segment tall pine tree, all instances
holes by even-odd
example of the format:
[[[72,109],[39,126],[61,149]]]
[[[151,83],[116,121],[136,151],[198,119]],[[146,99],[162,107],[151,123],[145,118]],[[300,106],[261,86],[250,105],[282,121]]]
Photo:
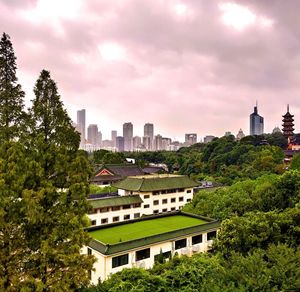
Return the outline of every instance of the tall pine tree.
[[[41,167],[41,171],[35,180],[28,197],[24,197],[25,205],[25,221],[26,241],[30,250],[30,257],[26,267],[27,273],[26,280],[37,289],[46,290],[67,290],[88,283],[88,270],[91,270],[94,259],[85,255],[80,254],[80,249],[89,242],[89,238],[84,229],[88,223],[86,215],[89,207],[86,198],[88,191],[88,181],[91,174],[90,166],[85,157],[78,152],[80,137],[73,127],[60,99],[55,82],[51,79],[49,71],[43,70],[36,83],[34,91],[36,97],[33,101],[33,105],[30,111],[32,122],[30,155]]]
[[[9,141],[20,138],[21,133],[24,129],[24,125],[25,115],[23,108],[24,108],[24,93],[21,88],[20,84],[17,83],[16,70],[17,68],[16,63],[16,59],[10,38],[6,33],[3,33],[0,43],[0,143],[5,141]]]

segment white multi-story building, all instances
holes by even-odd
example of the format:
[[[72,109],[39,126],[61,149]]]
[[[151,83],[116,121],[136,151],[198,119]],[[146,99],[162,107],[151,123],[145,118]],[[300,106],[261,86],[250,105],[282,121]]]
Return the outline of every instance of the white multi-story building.
[[[94,255],[97,261],[94,265],[94,271],[91,272],[91,283],[95,284],[106,279],[112,274],[120,271],[124,268],[138,267],[145,268],[151,268],[155,262],[173,257],[176,254],[180,256],[185,255],[191,256],[196,253],[208,251],[211,248],[213,240],[217,233],[220,224],[217,220],[178,211],[170,213],[157,215],[147,216],[143,218],[101,226],[91,227],[88,231],[90,235],[93,239],[88,246],[83,248],[82,252],[90,255]]]
[[[156,175],[152,175],[130,176],[112,185],[118,189],[118,194],[100,196],[90,200],[93,209],[89,215],[92,225],[100,225],[138,218],[144,215],[150,215],[180,210],[184,205],[192,200],[193,196],[193,188],[200,185],[188,177],[181,175],[160,174]]]

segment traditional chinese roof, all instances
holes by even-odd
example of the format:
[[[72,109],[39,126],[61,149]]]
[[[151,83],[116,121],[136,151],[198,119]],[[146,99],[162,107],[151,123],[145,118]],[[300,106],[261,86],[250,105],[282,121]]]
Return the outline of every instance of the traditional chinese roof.
[[[179,175],[163,174],[158,175],[146,175],[142,176],[128,177],[121,181],[114,183],[113,186],[120,189],[131,191],[136,191],[145,192],[163,190],[183,188],[191,188],[199,186],[199,184],[191,179],[187,176]]]
[[[130,195],[126,196],[116,196],[106,197],[98,199],[89,200],[89,202],[95,210],[96,208],[111,207],[118,206],[129,205],[137,203],[142,203],[143,201],[140,197],[139,195]]]

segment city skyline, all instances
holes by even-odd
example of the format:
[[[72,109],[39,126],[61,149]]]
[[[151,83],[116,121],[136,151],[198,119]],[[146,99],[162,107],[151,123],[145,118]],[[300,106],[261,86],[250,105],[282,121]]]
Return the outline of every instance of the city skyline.
[[[249,110],[258,99],[261,115],[265,117],[265,132],[271,132],[275,126],[281,126],[280,116],[284,113],[284,106],[289,103],[295,118],[295,132],[299,132],[300,102],[298,95],[300,90],[298,65],[299,61],[299,29],[297,12],[300,7],[300,2],[292,1],[286,2],[274,0],[270,6],[268,1],[205,1],[183,0],[178,1],[124,0],[119,1],[45,0],[0,1],[0,22],[2,30],[11,36],[17,58],[19,81],[26,92],[26,106],[33,97],[33,87],[40,71],[44,68],[50,70],[71,118],[76,121],[76,109],[85,108],[90,112],[85,124],[97,124],[100,129],[115,129],[120,133],[122,124],[129,120],[136,125],[143,125],[147,120],[155,124],[157,133],[181,139],[185,132],[221,136],[226,130],[236,134],[241,127],[247,135]],[[108,137],[110,133],[103,130],[103,136]]]

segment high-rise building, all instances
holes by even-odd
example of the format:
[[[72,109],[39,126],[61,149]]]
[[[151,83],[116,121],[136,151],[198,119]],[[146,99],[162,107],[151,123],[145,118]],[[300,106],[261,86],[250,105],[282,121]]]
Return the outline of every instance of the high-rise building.
[[[116,148],[118,152],[124,152],[124,137],[120,136],[117,136],[116,139]]]
[[[185,143],[189,145],[193,145],[193,144],[197,143],[197,134],[195,133],[187,133],[189,134],[185,134]]]
[[[82,109],[77,111],[77,127],[78,131],[80,134],[81,139],[80,146],[84,148],[86,136],[85,133],[85,127],[86,113],[85,109]]]
[[[146,123],[144,126],[144,137],[150,137],[150,143],[149,148],[145,148],[148,150],[152,150],[153,146],[154,132],[154,125],[151,123]]]
[[[162,150],[162,136],[158,134],[158,136],[157,134],[154,138],[154,150],[158,151],[161,150]]]
[[[278,126],[275,126],[273,130],[272,129],[272,134],[278,133],[282,133],[282,132]]]
[[[112,130],[111,133],[111,138],[113,147],[116,147],[116,143],[117,131],[116,130]]]
[[[151,150],[151,148],[150,137],[148,136],[143,136],[142,141],[142,143],[145,149],[147,150]]]
[[[215,137],[216,136],[208,135],[204,137],[203,141],[204,143],[208,143],[212,141]]]
[[[102,147],[102,133],[103,132],[99,131],[97,137],[97,143],[99,148]]]
[[[124,146],[124,151],[132,151],[133,149],[133,126],[131,122],[128,122],[123,124],[123,128]]]
[[[141,147],[142,142],[141,137],[137,136],[133,137],[133,148],[134,150]]]
[[[87,129],[87,139],[90,144],[94,145],[98,145],[98,128],[96,124],[90,124]]]
[[[250,135],[262,135],[264,131],[264,118],[258,114],[258,110],[257,103],[255,107],[254,106],[254,111],[250,116]]]

